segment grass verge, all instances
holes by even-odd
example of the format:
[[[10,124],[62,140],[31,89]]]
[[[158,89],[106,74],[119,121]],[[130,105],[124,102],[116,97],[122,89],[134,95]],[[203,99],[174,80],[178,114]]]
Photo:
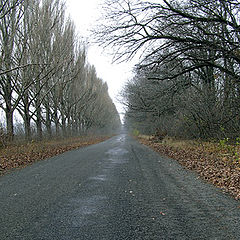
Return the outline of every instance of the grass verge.
[[[92,136],[90,137],[78,137],[62,139],[57,139],[45,141],[39,141],[37,142],[33,141],[28,143],[20,144],[12,144],[0,149],[0,175],[3,175],[13,169],[19,168],[23,168],[36,162],[42,160],[52,157],[67,151],[94,144],[104,141],[110,137],[108,136]]]
[[[230,193],[236,200],[240,200],[240,145],[234,145],[218,143],[207,142],[197,141],[190,141],[178,140],[167,137],[160,142],[152,137],[148,136],[142,136],[140,135],[138,139],[141,143],[146,145],[150,147],[154,150],[164,155],[174,159],[178,161],[182,165],[188,169],[194,171],[198,173],[200,177],[209,182],[220,188],[225,192]]]

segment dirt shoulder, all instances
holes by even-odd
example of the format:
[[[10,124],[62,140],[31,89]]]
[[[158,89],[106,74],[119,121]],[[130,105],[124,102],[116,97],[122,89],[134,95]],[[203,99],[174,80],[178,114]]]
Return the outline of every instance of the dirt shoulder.
[[[188,169],[194,171],[198,173],[200,177],[209,182],[220,188],[225,192],[230,193],[236,199],[240,199],[240,171],[239,146],[234,146],[226,144],[211,143],[207,142],[188,141],[168,139],[164,139],[161,143],[150,137],[144,136],[139,136],[139,141],[144,144],[150,147],[154,150],[164,155],[174,159],[178,161],[182,165]]]
[[[49,141],[41,141],[35,142],[33,141],[28,143],[20,144],[14,144],[0,149],[0,176],[5,174],[11,170],[18,168],[23,168],[34,163],[35,162],[49,158],[65,152],[67,151],[94,144],[107,140],[110,136],[92,136],[90,137],[79,137],[63,139],[56,139]]]

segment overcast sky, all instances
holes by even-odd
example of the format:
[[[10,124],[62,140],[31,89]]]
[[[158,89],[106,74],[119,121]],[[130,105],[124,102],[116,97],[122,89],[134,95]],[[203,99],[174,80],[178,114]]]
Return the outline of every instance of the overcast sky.
[[[132,75],[131,71],[134,64],[129,62],[125,63],[115,64],[111,64],[112,60],[112,57],[103,51],[103,49],[99,47],[95,44],[90,44],[88,50],[88,59],[89,63],[93,64],[96,68],[98,76],[107,82],[109,89],[109,93],[111,97],[116,105],[119,112],[123,112],[122,106],[117,101],[117,96],[119,92],[124,84]],[[91,28],[93,28],[96,24],[96,20],[100,18],[101,3],[105,0],[66,0],[67,7],[67,11],[75,23],[77,30],[80,36],[87,37],[89,36]]]

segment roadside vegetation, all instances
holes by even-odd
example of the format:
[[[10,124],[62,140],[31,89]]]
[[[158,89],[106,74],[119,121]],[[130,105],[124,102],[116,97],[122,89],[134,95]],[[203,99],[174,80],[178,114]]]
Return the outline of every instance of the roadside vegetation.
[[[220,140],[228,138],[232,140],[240,137],[240,19],[240,3],[236,0],[219,0],[215,1],[205,0],[190,0],[184,1],[176,0],[150,1],[134,0],[130,1],[122,0],[118,1],[108,0],[105,11],[107,21],[96,30],[97,38],[104,46],[113,46],[116,61],[130,59],[135,56],[135,60],[140,59],[136,65],[134,75],[125,86],[122,92],[122,100],[126,107],[126,114],[125,123],[132,129],[136,129],[144,134],[153,134],[158,130],[165,132],[169,136],[191,139],[213,139]]]
[[[87,46],[82,38],[77,33],[73,22],[65,13],[66,7],[63,0],[0,0],[0,134],[0,173],[16,167],[21,167],[38,160],[46,158],[71,149],[98,142],[104,139],[102,135],[112,135],[120,126],[120,119],[116,108],[108,94],[108,85],[98,77],[95,68],[87,62]]]
[[[95,68],[87,62],[87,46],[82,37],[78,36],[73,22],[65,13],[66,7],[63,0],[0,0],[0,111],[1,117],[0,134],[2,146],[21,136],[29,141],[35,139],[40,140],[55,137],[69,137],[89,134],[95,132],[104,134],[113,132],[120,126],[120,119],[115,106],[109,96],[107,84],[97,76]]]
[[[73,22],[65,12],[66,6],[63,0],[0,0],[0,134],[0,175],[14,168],[24,167],[38,160],[44,159],[66,151],[102,141],[116,132],[121,124],[118,112],[108,93],[108,87],[106,82],[98,77],[95,68],[87,62],[87,45],[83,37],[78,35]]]

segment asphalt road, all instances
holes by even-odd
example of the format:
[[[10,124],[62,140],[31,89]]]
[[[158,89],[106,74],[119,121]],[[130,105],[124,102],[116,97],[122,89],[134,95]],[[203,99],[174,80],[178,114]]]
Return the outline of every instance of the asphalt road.
[[[240,202],[235,200],[219,191],[213,186],[202,181],[193,173],[182,168],[176,161],[162,157],[145,146],[141,145],[127,135],[122,134],[99,144],[68,152],[50,159],[40,162],[21,170],[17,170],[0,178],[0,239],[28,240],[89,240],[162,239],[240,239]]]

